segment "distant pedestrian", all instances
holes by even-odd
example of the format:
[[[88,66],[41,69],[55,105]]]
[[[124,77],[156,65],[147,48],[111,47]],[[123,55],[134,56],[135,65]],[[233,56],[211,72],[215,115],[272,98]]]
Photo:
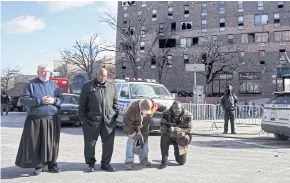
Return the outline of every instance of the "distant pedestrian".
[[[9,108],[10,98],[8,94],[4,91],[2,91],[1,98],[1,116],[3,116],[3,112],[4,108],[6,112],[6,115],[8,115]]]
[[[233,87],[229,85],[226,88],[225,93],[221,99],[221,106],[223,107],[224,115],[224,130],[223,134],[227,134],[228,132],[228,122],[230,119],[231,127],[231,134],[236,134],[235,129],[235,123],[234,125],[235,118],[235,114],[236,104],[238,103],[238,99],[233,92]]]
[[[37,72],[39,76],[29,81],[24,90],[22,104],[27,107],[27,114],[18,151],[15,164],[22,168],[35,168],[34,175],[39,175],[47,164],[48,166],[48,171],[52,173],[59,173],[60,170],[57,166],[57,160],[59,148],[60,130],[61,125],[57,119],[56,116],[59,107],[63,100],[62,95],[58,86],[54,81],[49,80],[51,70],[46,63],[38,66]]]

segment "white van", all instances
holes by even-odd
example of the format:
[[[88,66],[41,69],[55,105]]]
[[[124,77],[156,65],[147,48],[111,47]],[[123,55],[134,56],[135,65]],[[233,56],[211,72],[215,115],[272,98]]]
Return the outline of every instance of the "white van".
[[[264,106],[264,112],[262,120],[261,125],[262,130],[269,133],[273,133],[277,139],[284,140],[288,140],[290,136],[290,91],[285,91],[283,92],[276,92],[273,97],[269,99],[267,103]]]
[[[127,79],[125,80],[115,80],[115,85],[117,90],[118,98],[117,96],[119,108],[119,115],[117,119],[117,126],[122,127],[123,123],[124,115],[129,105],[136,100],[143,99],[152,99],[158,103],[167,106],[168,109],[172,104],[174,102],[174,98],[165,86],[161,84],[156,83],[156,81],[147,79],[148,80],[143,80],[139,79],[134,81],[132,80]],[[159,133],[160,131],[160,123],[162,115],[162,113],[158,112],[156,112],[153,117],[150,126],[150,132],[155,132]]]

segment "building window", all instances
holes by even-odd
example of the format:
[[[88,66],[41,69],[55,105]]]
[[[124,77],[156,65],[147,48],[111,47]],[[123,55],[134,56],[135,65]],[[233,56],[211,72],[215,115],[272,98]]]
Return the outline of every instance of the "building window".
[[[140,45],[140,53],[144,53],[145,49],[145,42],[141,42]]]
[[[240,53],[240,57],[244,57],[245,53],[246,52],[242,51]]]
[[[219,4],[219,12],[220,14],[224,14],[225,12],[225,2],[224,1],[220,1]]]
[[[157,21],[157,10],[152,10],[152,21]]]
[[[191,38],[181,38],[180,41],[180,46],[183,47],[190,47],[195,45],[198,44],[199,40],[198,37],[195,37]]]
[[[202,17],[206,16],[207,14],[207,4],[206,3],[202,3],[201,7]]]
[[[220,31],[224,31],[225,29],[225,18],[220,18]]]
[[[254,42],[261,43],[265,42],[269,42],[269,33],[255,33],[255,38]]]
[[[202,32],[207,32],[207,20],[202,20],[202,26],[201,24],[202,30]]]
[[[140,22],[142,18],[142,11],[138,11],[137,14],[138,21]]]
[[[239,73],[240,86],[239,89],[241,94],[260,94],[261,92],[261,73],[250,73],[244,72],[246,73]]]
[[[280,49],[279,52],[279,57],[280,63],[285,63],[286,59],[286,54],[285,56],[286,50],[284,49]]]
[[[172,23],[171,24],[171,31],[176,31],[176,23],[174,22]]]
[[[233,36],[234,35],[230,34],[228,36],[228,44],[233,44],[234,40],[233,42]]]
[[[275,32],[275,41],[290,41],[290,31],[278,31],[280,32]]]
[[[172,68],[172,57],[173,56],[169,55],[167,57],[167,68]]]
[[[126,69],[126,64],[124,60],[122,63],[122,69]]]
[[[239,29],[243,29],[244,27],[244,16],[239,16],[238,19],[238,25]]]
[[[241,43],[248,43],[248,34],[241,34]]]
[[[279,24],[280,22],[280,17],[279,13],[274,13],[274,24]]]
[[[192,28],[192,21],[187,21],[189,22],[181,22],[181,29],[184,30],[191,30]]]
[[[263,1],[258,1],[258,10],[263,10]]]
[[[184,8],[184,17],[189,17],[189,5],[185,5]]]
[[[238,12],[243,12],[243,1],[238,1]]]
[[[212,83],[212,88],[213,86],[212,91],[213,95],[215,95],[215,96],[224,94],[225,89],[227,85],[233,85],[233,74],[218,74],[215,78]]]
[[[176,47],[176,39],[159,39],[159,48],[169,48]]]
[[[156,57],[154,56],[152,57],[151,58],[151,68],[156,68],[156,62],[157,64],[156,60]]]
[[[265,50],[259,50],[258,55],[260,63],[261,64],[265,64]]]
[[[146,7],[146,1],[142,1],[141,5],[142,4],[141,6],[143,7]]]
[[[189,55],[184,55],[184,64],[188,64],[189,62]]]
[[[168,9],[168,19],[173,19],[173,9],[174,8],[170,7]]]
[[[259,25],[268,24],[268,15],[255,15],[254,22],[255,20],[255,25]]]
[[[160,36],[164,36],[164,25],[165,27],[164,23],[160,23],[159,26],[158,35]]]
[[[278,8],[283,8],[283,1],[278,1]]]
[[[217,41],[217,35],[212,35],[212,41]]]

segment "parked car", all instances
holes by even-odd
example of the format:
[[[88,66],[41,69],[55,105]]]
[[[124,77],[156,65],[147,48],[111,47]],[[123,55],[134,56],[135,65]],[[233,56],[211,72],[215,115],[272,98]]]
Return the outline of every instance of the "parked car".
[[[262,120],[261,125],[262,130],[269,133],[273,133],[276,138],[280,140],[284,140],[285,141],[289,139],[290,135],[290,91],[285,91],[283,92],[276,92],[272,98],[264,105],[264,112]]]
[[[63,96],[64,100],[60,107],[60,109],[57,115],[57,116],[59,120],[62,124],[66,124],[69,123],[74,125],[75,126],[81,126],[81,125],[78,114],[79,99],[79,95],[75,94],[63,93]]]
[[[159,103],[168,107],[169,108],[172,104],[174,102],[174,98],[168,90],[163,84],[159,84],[154,80],[149,79],[141,80],[143,79],[137,80],[127,78],[124,80],[119,80],[114,82],[117,91],[117,95],[119,110],[119,115],[116,121],[118,127],[123,127],[123,121],[124,115],[127,109],[130,105],[132,103],[136,100],[143,99],[152,99]],[[162,114],[161,112],[156,112],[153,116],[149,129],[150,133],[160,133],[160,126]]]

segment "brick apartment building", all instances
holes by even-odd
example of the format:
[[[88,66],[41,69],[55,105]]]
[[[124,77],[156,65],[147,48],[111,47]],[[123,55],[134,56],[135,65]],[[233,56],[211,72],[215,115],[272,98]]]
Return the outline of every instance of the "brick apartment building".
[[[143,23],[140,35],[141,42],[137,61],[141,63],[138,68],[142,73],[142,77],[147,78],[158,78],[158,72],[156,68],[156,62],[152,61],[143,68],[141,65],[145,62],[146,50],[154,38],[154,31],[142,32],[142,28],[150,28],[153,30],[164,29],[165,25],[169,28],[164,32],[165,36],[174,30],[175,34],[172,37],[174,45],[172,49],[178,50],[182,47],[183,51],[173,51],[166,56],[168,60],[162,76],[162,83],[171,91],[181,91],[192,92],[193,86],[193,73],[185,70],[185,64],[190,63],[196,63],[196,59],[190,55],[200,49],[200,45],[205,38],[208,37],[225,45],[235,46],[236,45],[244,45],[244,49],[238,54],[246,61],[244,65],[235,70],[231,70],[226,74],[219,74],[207,87],[207,96],[218,96],[223,93],[224,87],[228,84],[232,84],[235,89],[235,93],[239,96],[254,96],[259,98],[268,97],[275,91],[290,90],[290,64],[287,60],[285,52],[290,56],[290,2],[286,1],[243,1],[218,1],[214,2],[198,1],[194,2],[190,1],[132,1],[130,3],[122,1],[118,5],[118,16],[117,21],[118,27],[127,28],[130,21],[136,19],[142,15],[146,15],[144,23]],[[126,76],[133,77],[133,71],[132,66],[122,63],[127,59],[122,52],[116,52],[116,78],[121,78]],[[197,85],[204,85],[204,78],[199,72],[197,75]],[[116,43],[118,45],[122,44],[120,28],[118,29]],[[161,50],[161,42],[159,39],[159,45],[153,47],[155,51]]]

